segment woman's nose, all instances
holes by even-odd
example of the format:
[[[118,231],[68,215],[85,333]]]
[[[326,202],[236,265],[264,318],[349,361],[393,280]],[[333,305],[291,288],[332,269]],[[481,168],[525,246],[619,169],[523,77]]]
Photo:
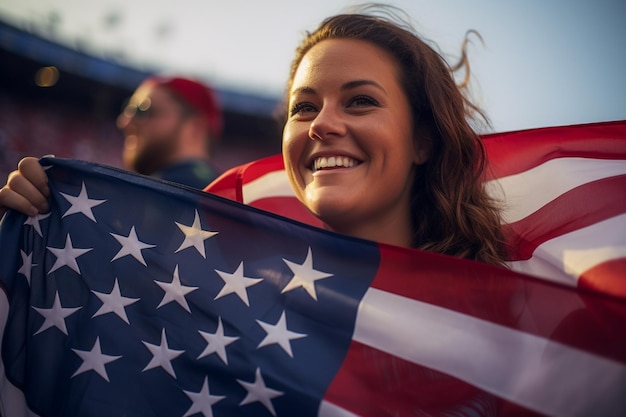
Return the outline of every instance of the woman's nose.
[[[310,125],[309,130],[309,138],[316,140],[323,140],[335,137],[342,137],[346,132],[346,128],[345,121],[340,110],[334,108],[330,106],[324,106],[318,113]]]

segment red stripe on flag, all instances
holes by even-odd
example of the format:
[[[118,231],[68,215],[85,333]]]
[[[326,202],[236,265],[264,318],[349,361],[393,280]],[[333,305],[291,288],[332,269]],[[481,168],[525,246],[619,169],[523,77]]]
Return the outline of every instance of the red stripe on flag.
[[[623,325],[626,321],[626,302],[593,292],[586,292],[524,275],[502,268],[441,255],[417,252],[407,256],[403,249],[380,244],[381,255],[379,271],[371,286],[377,289],[424,302],[524,332],[555,341],[622,362],[626,364],[626,334],[623,330]],[[577,325],[566,332],[562,327],[564,320],[573,320],[573,317],[583,317]],[[596,334],[595,338],[578,339],[576,334]],[[585,313],[581,315],[580,310],[593,310],[593,316],[590,320]],[[598,310],[597,305],[611,305],[610,309]]]
[[[282,154],[278,154],[263,158],[244,166],[244,183],[248,183],[257,179],[270,172],[284,170],[284,164]]]
[[[360,343],[353,341],[342,365],[325,394],[325,400],[362,417],[446,415],[523,415],[528,416],[539,415],[525,408],[504,400],[449,375],[407,361]]]
[[[246,165],[234,167],[225,172],[205,188],[204,191],[210,193],[238,202],[243,203],[243,196],[242,192],[244,183],[242,175]],[[252,162],[249,165],[256,163]]]
[[[486,149],[490,169],[488,173],[489,179],[498,178],[520,173],[537,166],[551,159],[563,157],[582,157],[598,159],[620,159],[626,157],[626,121],[618,121],[568,126],[552,127],[486,135],[482,136]]]
[[[578,284],[580,288],[589,288],[594,290],[616,295],[626,299],[626,258],[619,258],[598,265],[586,271],[580,276]]]
[[[557,237],[583,228],[618,215],[626,213],[626,175],[620,175],[585,184],[565,193],[548,203],[539,210],[519,221],[503,226],[504,232],[507,237],[511,261],[526,260],[530,258],[538,246],[547,241]]]

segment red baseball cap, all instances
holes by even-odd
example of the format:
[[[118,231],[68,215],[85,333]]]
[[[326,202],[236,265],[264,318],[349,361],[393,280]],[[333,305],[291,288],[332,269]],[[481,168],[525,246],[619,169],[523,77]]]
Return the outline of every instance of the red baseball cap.
[[[223,126],[222,113],[215,91],[208,86],[200,82],[185,78],[177,77],[168,78],[168,77],[153,76],[145,80],[143,84],[150,84],[166,88],[171,92],[205,116],[213,139],[219,139],[222,133]]]

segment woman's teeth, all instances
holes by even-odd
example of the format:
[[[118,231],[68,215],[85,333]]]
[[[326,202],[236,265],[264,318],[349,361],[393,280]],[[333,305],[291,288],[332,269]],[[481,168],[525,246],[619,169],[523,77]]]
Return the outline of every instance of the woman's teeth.
[[[316,171],[327,168],[344,167],[348,168],[357,165],[358,161],[348,157],[342,156],[332,156],[330,157],[319,157],[314,160],[313,165],[313,170]]]

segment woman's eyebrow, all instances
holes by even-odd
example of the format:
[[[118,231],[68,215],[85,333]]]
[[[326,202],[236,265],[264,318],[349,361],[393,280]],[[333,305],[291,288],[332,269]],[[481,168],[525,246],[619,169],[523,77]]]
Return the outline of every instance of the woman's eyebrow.
[[[383,86],[375,81],[371,80],[363,79],[361,80],[355,80],[344,83],[341,87],[342,90],[348,90],[360,87],[360,86],[369,85],[379,89],[384,92],[387,93]],[[298,94],[314,94],[317,92],[314,88],[307,86],[303,86],[294,89],[289,96],[294,96]]]
[[[375,81],[371,80],[364,79],[362,80],[357,80],[346,82],[346,83],[342,85],[341,89],[344,90],[348,90],[356,88],[362,86],[366,85],[370,85],[377,88],[386,93],[386,91],[383,86]]]
[[[316,90],[311,87],[306,86],[302,86],[302,87],[295,88],[291,93],[290,96],[294,96],[302,93],[305,94],[314,94]]]

